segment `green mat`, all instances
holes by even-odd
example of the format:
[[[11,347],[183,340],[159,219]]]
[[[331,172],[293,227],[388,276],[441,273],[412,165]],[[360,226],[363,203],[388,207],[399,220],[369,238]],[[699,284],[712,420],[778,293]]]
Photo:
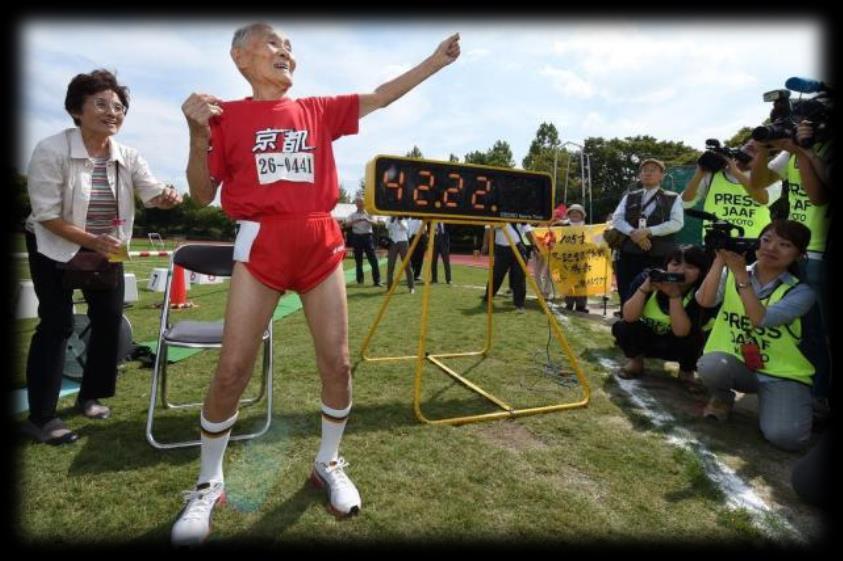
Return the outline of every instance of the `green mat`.
[[[301,309],[302,305],[299,295],[295,293],[290,293],[281,297],[273,314],[273,322],[281,319]],[[185,359],[195,354],[203,351],[205,349],[196,349],[173,347],[168,350],[168,363],[174,363]],[[344,270],[346,285],[356,281],[356,269],[353,267]],[[157,340],[139,343],[138,346],[147,347],[154,355],[157,351]],[[371,268],[367,263],[363,265],[364,272],[369,272]],[[378,261],[379,266],[386,265],[386,259],[382,259]]]

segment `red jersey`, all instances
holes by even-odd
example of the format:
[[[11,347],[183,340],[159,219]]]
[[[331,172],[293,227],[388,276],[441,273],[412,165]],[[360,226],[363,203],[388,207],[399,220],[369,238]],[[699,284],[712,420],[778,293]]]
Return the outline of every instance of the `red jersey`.
[[[353,94],[344,96],[256,101],[250,98],[222,103],[223,114],[211,120],[211,142],[208,157],[208,165],[211,176],[222,183],[221,206],[230,219],[252,219],[272,215],[300,215],[312,213],[328,213],[334,208],[339,196],[337,175],[331,142],[341,136],[357,133],[359,120],[359,95]]]

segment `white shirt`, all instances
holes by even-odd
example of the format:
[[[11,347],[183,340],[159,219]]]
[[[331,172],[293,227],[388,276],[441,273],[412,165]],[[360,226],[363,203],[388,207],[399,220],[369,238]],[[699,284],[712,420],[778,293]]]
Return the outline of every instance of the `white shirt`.
[[[407,219],[408,224],[409,232],[410,237],[414,236],[417,232],[423,225],[423,220],[415,218]]]
[[[39,252],[56,261],[67,262],[79,251],[79,245],[46,229],[40,222],[60,218],[85,230],[91,191],[91,184],[94,165],[82,140],[80,128],[73,128],[44,139],[37,144],[30,161],[27,174],[27,187],[32,211],[26,222],[26,228],[35,234]],[[119,162],[119,217],[124,220],[121,231],[125,239],[131,239],[135,210],[134,196],[136,192],[147,208],[149,201],[163,192],[166,186],[152,175],[147,163],[137,150],[118,143],[109,137],[110,153],[107,164],[107,175],[110,188],[115,191],[115,167]]]
[[[352,233],[357,234],[369,234],[373,232],[372,223],[369,221],[373,221],[372,217],[364,210],[352,213],[347,219],[347,223],[351,224]]]
[[[791,154],[790,152],[782,150],[768,164],[768,168],[782,178],[785,178],[788,161],[790,160]]]
[[[521,234],[520,239],[514,224],[508,223],[504,227],[496,228],[495,231],[495,244],[508,247],[509,243],[504,232],[504,228],[508,231],[514,243],[518,244],[521,239],[525,245],[531,245],[526,235],[527,233],[532,231],[532,227],[528,224],[518,224],[517,227]],[[487,230],[490,226],[486,226]]]
[[[684,212],[681,197],[677,194],[670,212],[670,218],[662,224],[647,227],[652,236],[666,236],[680,231],[684,225]],[[637,228],[637,225],[631,225],[627,223],[625,218],[627,201],[629,194],[626,194],[621,200],[612,217],[612,223],[614,228],[624,234],[629,235],[631,231]],[[662,189],[659,187],[647,190],[646,188],[642,197],[642,211],[641,216],[647,218],[651,213],[655,211],[658,203],[654,202],[648,206],[649,201]]]
[[[394,242],[409,242],[409,230],[408,219],[403,219],[390,220],[387,224],[387,232],[390,239]]]

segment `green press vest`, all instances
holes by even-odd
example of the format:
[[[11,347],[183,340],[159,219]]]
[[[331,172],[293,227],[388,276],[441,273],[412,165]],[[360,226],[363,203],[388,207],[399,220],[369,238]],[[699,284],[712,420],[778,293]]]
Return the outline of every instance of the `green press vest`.
[[[825,252],[827,235],[829,226],[828,203],[818,206],[811,203],[802,185],[801,174],[796,165],[796,155],[791,155],[788,161],[786,169],[786,180],[790,187],[789,201],[790,205],[790,219],[802,223],[811,230],[811,239],[807,250],[821,253]]]
[[[801,318],[797,318],[787,325],[761,328],[753,328],[738,292],[733,274],[729,272],[726,280],[724,300],[715,320],[714,326],[703,353],[724,352],[744,361],[740,346],[751,336],[759,345],[764,362],[761,373],[812,385],[812,379],[815,369],[799,348],[798,344],[801,339]],[[766,308],[781,300],[794,285],[782,283],[762,303]]]
[[[657,334],[662,335],[672,332],[671,327],[670,316],[663,311],[659,305],[657,299],[657,291],[654,291],[649,297],[642,312],[641,320]],[[685,307],[694,295],[692,289],[683,299],[683,307]]]
[[[713,174],[704,205],[704,211],[715,214],[719,218],[723,219],[744,228],[744,237],[753,238],[759,237],[761,231],[770,221],[770,214],[766,206],[754,201],[741,184],[731,182],[722,171]],[[702,233],[703,239],[705,235],[704,229]]]

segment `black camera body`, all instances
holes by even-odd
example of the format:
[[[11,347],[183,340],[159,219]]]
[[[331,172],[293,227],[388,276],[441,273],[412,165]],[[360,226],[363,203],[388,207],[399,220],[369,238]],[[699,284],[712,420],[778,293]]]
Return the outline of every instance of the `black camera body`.
[[[773,107],[770,116],[770,124],[757,127],[752,131],[752,138],[757,141],[765,142],[782,139],[791,139],[796,140],[796,132],[798,124],[803,120],[811,122],[814,134],[799,144],[806,148],[811,147],[816,142],[826,142],[831,139],[832,135],[831,125],[832,99],[829,91],[824,91],[812,98],[791,101],[789,90],[774,90],[763,95],[764,101],[773,101]]]
[[[724,221],[717,221],[705,226],[706,233],[704,239],[704,245],[706,249],[710,251],[719,250],[725,250],[744,255],[751,251],[757,250],[758,244],[758,239],[743,237],[744,228]],[[731,236],[733,231],[737,231],[738,235],[735,237]]]
[[[719,171],[725,168],[728,162],[727,159],[735,159],[744,164],[749,164],[753,157],[738,148],[732,148],[724,146],[716,139],[706,139],[706,151],[698,158],[697,163],[701,168],[712,173]]]
[[[672,272],[668,272],[662,269],[653,268],[648,270],[648,277],[651,282],[681,283],[685,282],[685,277],[684,273]]]

